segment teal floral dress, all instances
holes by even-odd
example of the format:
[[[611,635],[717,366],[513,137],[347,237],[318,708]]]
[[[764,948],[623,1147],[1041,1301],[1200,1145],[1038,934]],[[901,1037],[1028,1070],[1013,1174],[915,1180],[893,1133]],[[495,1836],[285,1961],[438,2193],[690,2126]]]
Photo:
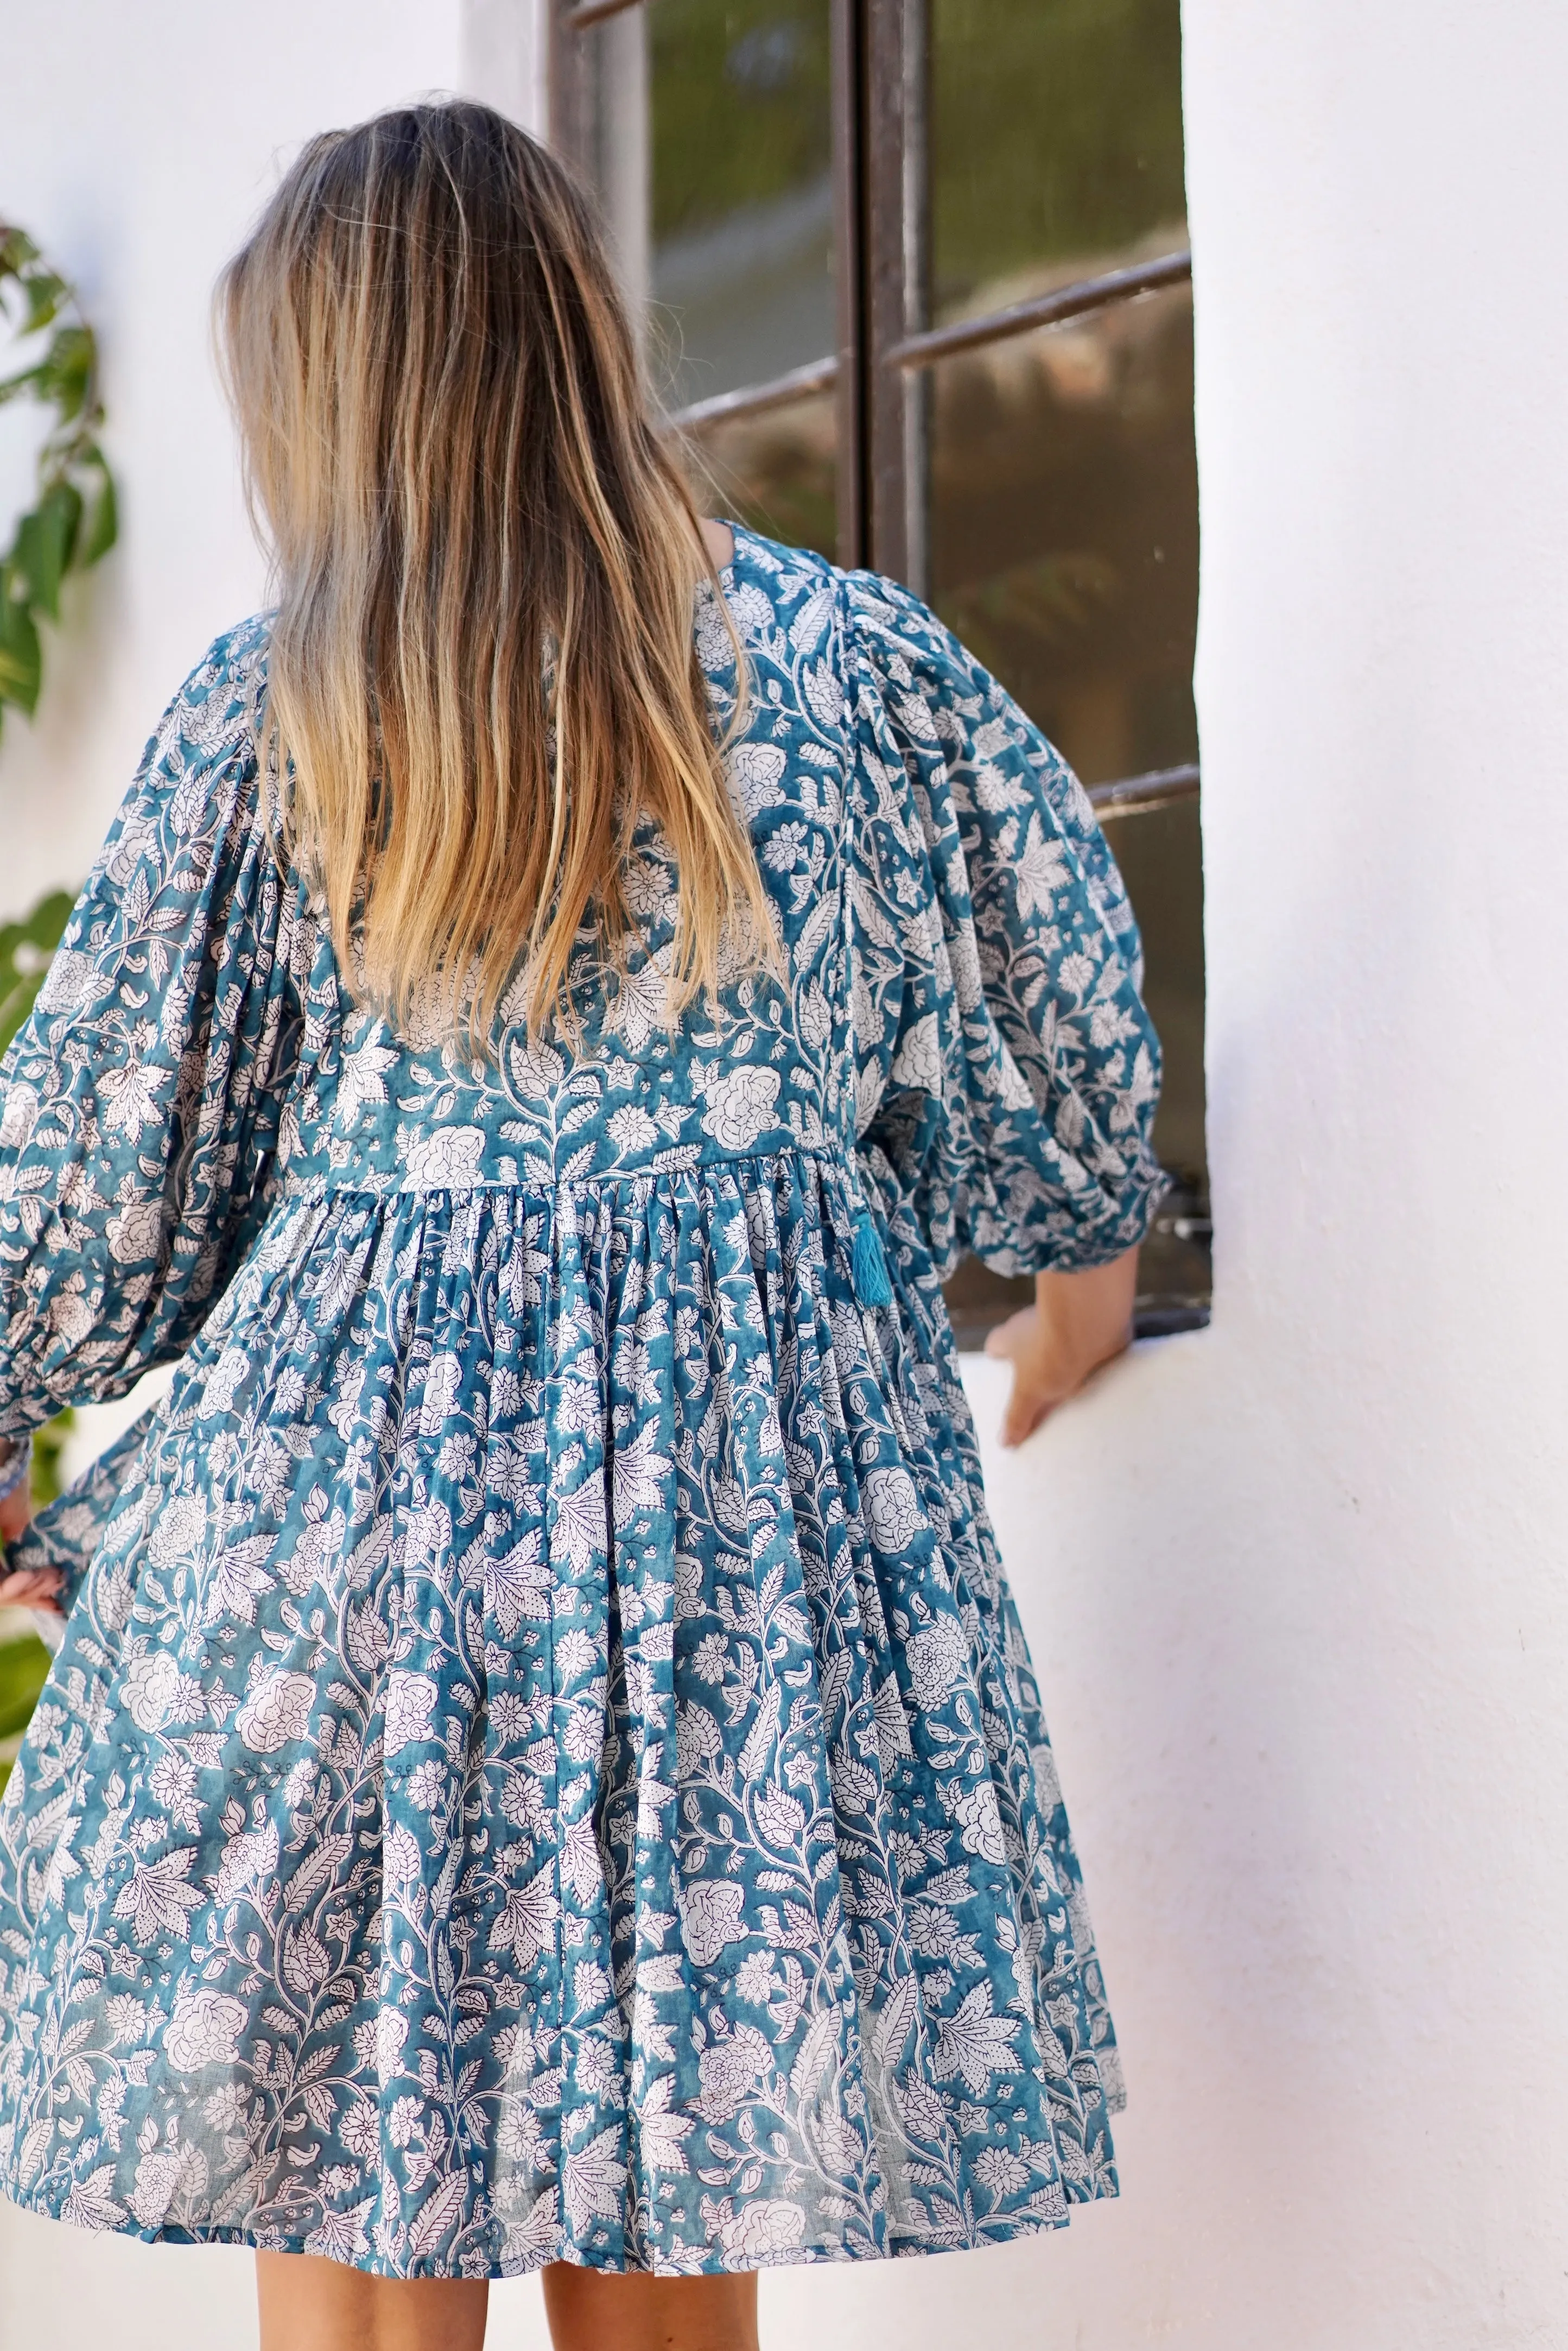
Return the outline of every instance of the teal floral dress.
[[[1019,2237],[1115,2189],[1106,2115],[1120,2100],[1110,2018],[1025,1644],[998,1561],[939,1282],[966,1249],[1009,1273],[1105,1261],[1142,1236],[1160,1181],[1148,1147],[1158,1072],[1128,904],[1080,788],[1019,710],[913,598],[742,532],[722,585],[751,665],[749,715],[727,758],[778,922],[779,971],[732,971],[722,1007],[663,1024],[675,876],[653,832],[630,861],[637,950],[618,981],[580,959],[581,1041],[528,1034],[505,1001],[488,1061],[353,1008],[310,897],[279,863],[255,743],[267,632],[254,622],[218,642],[163,718],[4,1075],[0,1119],[0,1437],[176,1361],[164,1399],[12,1552],[64,1567],[72,1600],[64,1640],[0,1810],[0,2191],[86,2227],[313,2252],[395,2277],[502,2275],[553,2261],[677,2274],[932,2251]],[[721,721],[737,690],[730,641],[705,589],[696,641]]]

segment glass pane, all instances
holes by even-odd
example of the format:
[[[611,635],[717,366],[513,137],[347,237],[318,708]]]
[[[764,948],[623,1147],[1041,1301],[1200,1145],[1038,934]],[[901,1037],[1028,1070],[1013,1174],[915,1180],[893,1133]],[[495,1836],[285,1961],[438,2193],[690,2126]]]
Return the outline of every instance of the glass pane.
[[[1107,781],[1197,759],[1191,679],[1197,621],[1197,537],[1190,289],[1177,287],[1059,328],[980,349],[933,370],[926,389],[928,591],[939,612],[1039,721],[1087,782]],[[929,311],[934,324],[976,315],[1185,243],[1178,0],[929,0]],[[1207,1301],[1208,1276],[1203,1072],[1202,874],[1197,806],[1189,802],[1116,820],[1110,832],[1145,933],[1149,1001],[1166,1047],[1166,1076],[1155,1145],[1175,1183],[1140,1266],[1144,1327]],[[1029,1292],[966,1267],[949,1290],[956,1325],[971,1339]]]
[[[1197,737],[1191,681],[1197,621],[1197,535],[1190,290],[1181,286],[1073,323],[967,353],[932,371],[930,558],[932,595],[943,617],[1023,703],[1087,781],[1110,780],[1196,758]]]
[[[832,261],[828,0],[660,0],[610,19],[583,37],[591,100],[591,166],[626,293],[643,322],[653,389],[667,410],[758,384],[833,352],[837,336]],[[706,510],[732,514],[769,535],[832,553],[835,542],[835,410],[826,394],[780,410],[706,427],[688,444],[694,486]]]
[[[1174,249],[1186,242],[1178,0],[929,0],[932,47],[929,129],[931,296],[935,320],[996,308],[1138,253]]]
[[[763,534],[789,544],[810,547],[832,559],[836,536],[836,402],[830,392],[756,416],[716,423],[688,436],[688,475],[703,510],[736,517]]]
[[[930,556],[933,601],[944,619],[1008,685],[1089,783],[1194,761],[1198,751],[1191,682],[1197,618],[1197,530],[1189,289],[1179,287],[1072,324],[956,357],[934,371],[930,398]],[[1118,820],[1112,836],[1145,934],[1150,1002],[1166,1045],[1166,1074],[1157,1146],[1179,1186],[1146,1250],[1141,1284],[1150,1301],[1206,1297],[1207,1194],[1203,1139],[1201,870],[1196,808],[1191,803]]]
[[[1203,884],[1198,804],[1191,799],[1113,820],[1106,829],[1139,920],[1145,951],[1145,996],[1165,1050],[1165,1081],[1155,1129],[1155,1148],[1172,1183],[1142,1251],[1139,1287],[1145,1311],[1202,1309],[1210,1291],[1209,1214],[1205,1133]]]
[[[623,238],[639,288],[649,302],[650,356],[657,391],[671,408],[763,381],[833,351],[836,343],[831,246],[829,0],[659,0],[607,22],[597,35],[601,185],[610,200],[617,176],[635,169],[643,179],[642,234]],[[616,95],[640,83],[641,139]]]

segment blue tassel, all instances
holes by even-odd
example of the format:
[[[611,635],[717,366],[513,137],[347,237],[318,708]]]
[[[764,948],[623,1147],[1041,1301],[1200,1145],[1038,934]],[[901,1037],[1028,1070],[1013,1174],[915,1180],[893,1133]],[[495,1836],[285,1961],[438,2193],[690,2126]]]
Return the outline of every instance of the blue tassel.
[[[862,1208],[858,1215],[854,1229],[852,1257],[852,1280],[857,1300],[862,1307],[885,1307],[891,1305],[893,1297],[880,1239],[869,1212]]]

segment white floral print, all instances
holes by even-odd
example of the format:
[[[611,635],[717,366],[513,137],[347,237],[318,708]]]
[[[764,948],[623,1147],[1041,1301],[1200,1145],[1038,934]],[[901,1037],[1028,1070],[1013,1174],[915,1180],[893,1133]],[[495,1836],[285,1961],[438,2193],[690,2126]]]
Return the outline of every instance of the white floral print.
[[[439,1694],[436,1683],[428,1676],[394,1671],[389,1680],[384,1712],[384,1749],[389,1757],[401,1751],[407,1744],[428,1737],[431,1718]]]
[[[313,2251],[393,2277],[508,2274],[553,2260],[684,2273],[938,2250],[1028,2234],[1116,2188],[1106,2116],[1120,2096],[1111,2020],[1027,1652],[992,1540],[938,1283],[964,1248],[1010,1271],[1103,1261],[1140,1237],[1160,1178],[1148,1152],[1158,1052],[1137,992],[1137,940],[1114,868],[1072,778],[995,683],[902,590],[740,533],[726,590],[753,674],[746,727],[726,754],[779,927],[779,971],[729,973],[723,1006],[666,1019],[674,874],[651,827],[632,846],[630,967],[608,985],[587,942],[576,969],[580,1035],[529,1036],[510,985],[488,1062],[445,1045],[426,1008],[403,1037],[350,1002],[308,895],[280,861],[254,749],[266,625],[222,639],[167,713],[0,1084],[0,1441],[172,1360],[170,1393],[14,1549],[18,1563],[58,1565],[73,1598],[63,1646],[0,1807],[0,2190],[89,2227]],[[736,703],[731,643],[704,590],[695,634],[721,728]],[[854,1235],[869,1214],[887,1263],[892,1306],[856,1294]]]
[[[483,1130],[476,1126],[452,1126],[409,1137],[403,1159],[412,1184],[444,1188],[460,1188],[474,1184],[478,1178],[486,1137]],[[361,1098],[361,1087],[356,1085],[350,1099],[355,1106]],[[362,1046],[355,1060],[362,1062],[366,1049]]]
[[[279,1673],[264,1677],[235,1717],[235,1727],[247,1748],[259,1754],[272,1754],[304,1737],[317,1693],[314,1680],[301,1673]]]
[[[780,1083],[778,1071],[767,1067],[745,1066],[727,1071],[708,1083],[703,1091],[706,1107],[701,1123],[704,1131],[713,1136],[725,1149],[736,1152],[748,1151],[770,1123]]]
[[[181,1990],[174,2001],[163,2038],[163,2049],[171,2065],[183,2071],[197,2071],[206,2066],[230,2063],[236,2055],[239,2036],[248,2023],[250,2011],[245,2002],[210,1987]]]

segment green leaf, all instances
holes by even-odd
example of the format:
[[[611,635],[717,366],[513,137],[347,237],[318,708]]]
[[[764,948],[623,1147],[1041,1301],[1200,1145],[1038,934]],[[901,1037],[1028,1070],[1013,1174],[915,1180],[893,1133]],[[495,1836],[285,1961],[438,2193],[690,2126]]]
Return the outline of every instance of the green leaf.
[[[24,335],[35,332],[52,321],[69,297],[69,288],[66,282],[52,271],[46,270],[28,274],[22,282],[26,302],[25,321],[20,330]]]
[[[9,566],[0,567],[0,703],[14,702],[30,716],[36,709],[41,677],[41,652],[37,627],[26,604],[16,596]]]
[[[0,1642],[0,1739],[10,1738],[26,1728],[48,1672],[50,1660],[48,1649],[36,1635],[29,1634],[17,1639]]]
[[[0,987],[6,986],[17,971],[41,973],[62,936],[74,903],[70,893],[64,890],[48,893],[26,916],[0,925]]]
[[[68,422],[82,412],[92,378],[95,352],[95,340],[90,329],[79,325],[61,327],[55,333],[38,370],[38,395],[53,402],[63,422]]]
[[[70,566],[82,511],[82,497],[68,480],[52,484],[35,511],[24,517],[18,529],[12,559],[34,605],[52,621],[57,619],[60,580]]]
[[[31,1012],[41,985],[42,974],[13,979],[9,984],[0,981],[0,1053],[6,1049]]]
[[[37,393],[43,378],[43,367],[42,362],[0,381],[0,406],[28,392]]]
[[[7,927],[16,933],[19,939],[51,954],[61,939],[75,902],[71,892],[59,890],[47,894],[21,922]]]
[[[117,501],[113,479],[100,450],[89,443],[79,462],[78,471],[87,476],[84,486],[86,503],[85,523],[76,547],[75,560],[77,568],[85,569],[96,563],[115,543],[118,534]]]
[[[4,1051],[30,1012],[53,953],[63,933],[74,903],[68,891],[51,892],[23,920],[0,925],[0,1053]]]
[[[23,339],[50,330],[42,359],[0,380],[0,407],[28,395],[54,408],[54,422],[37,455],[37,504],[20,518],[10,549],[0,557],[0,718],[7,702],[33,714],[42,683],[37,617],[58,620],[61,583],[67,573],[93,565],[114,543],[119,530],[114,486],[105,458],[92,435],[103,418],[96,387],[97,347],[92,331],[78,319],[55,323],[74,299],[68,282],[44,262],[26,234],[0,219],[0,329],[9,324]],[[13,1029],[37,987],[25,973],[7,977],[0,970],[0,1015]],[[18,323],[15,294],[21,296],[22,316]]]
[[[13,225],[0,224],[0,275],[16,275],[30,263],[39,259],[38,249],[23,231]]]

